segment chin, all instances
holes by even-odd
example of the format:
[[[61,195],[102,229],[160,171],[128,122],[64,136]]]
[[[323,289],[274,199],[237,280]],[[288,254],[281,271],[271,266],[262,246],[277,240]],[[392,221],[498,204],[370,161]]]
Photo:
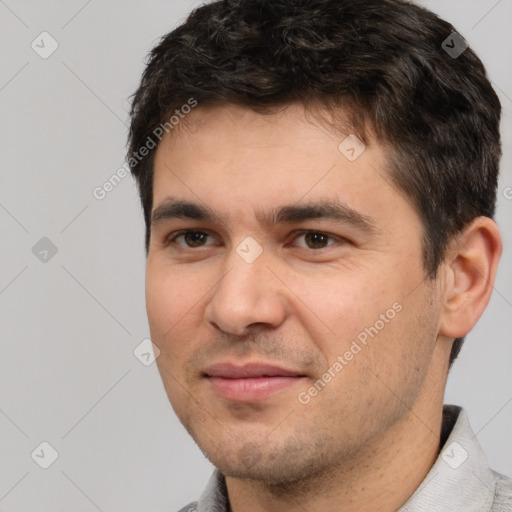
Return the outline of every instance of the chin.
[[[282,445],[279,449],[266,441],[261,450],[256,443],[249,441],[244,442],[239,447],[235,447],[235,443],[230,443],[229,448],[225,446],[218,446],[212,450],[206,450],[199,446],[206,458],[225,476],[237,479],[257,481],[270,487],[285,488],[289,486],[295,486],[308,480],[323,472],[326,460],[307,453],[296,446],[287,448]]]

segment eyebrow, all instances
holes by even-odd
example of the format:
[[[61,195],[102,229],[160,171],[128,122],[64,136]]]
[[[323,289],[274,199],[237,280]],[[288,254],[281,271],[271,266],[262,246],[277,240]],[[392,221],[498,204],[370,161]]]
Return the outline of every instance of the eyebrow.
[[[283,223],[295,223],[317,219],[323,219],[340,221],[353,226],[366,233],[371,234],[377,230],[377,226],[372,218],[355,210],[339,200],[326,199],[297,204],[286,204],[272,209],[267,212],[257,212],[256,217],[261,224],[271,226]],[[162,222],[174,219],[189,219],[212,222],[223,225],[227,224],[222,217],[205,205],[186,200],[168,197],[152,212],[151,225],[153,226]]]

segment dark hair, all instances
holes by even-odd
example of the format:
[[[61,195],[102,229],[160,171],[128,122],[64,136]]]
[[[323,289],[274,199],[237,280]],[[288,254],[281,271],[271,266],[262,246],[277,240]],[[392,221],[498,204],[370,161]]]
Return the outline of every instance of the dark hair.
[[[140,85],[133,97],[129,138],[129,166],[139,188],[146,225],[146,252],[149,246],[151,217],[154,149],[141,158],[138,151],[159,134],[172,128],[169,118],[192,100],[201,105],[241,104],[261,113],[270,113],[293,102],[301,102],[306,107],[322,105],[334,116],[338,112],[344,114],[353,133],[367,143],[369,130],[388,150],[391,180],[412,202],[423,223],[423,260],[428,279],[435,278],[449,241],[477,216],[494,217],[501,145],[499,130],[501,107],[481,61],[455,32],[453,26],[426,9],[405,0],[224,0],[210,3],[193,10],[185,22],[164,37],[150,53]],[[459,353],[464,338],[456,338],[450,357],[450,366]],[[460,56],[449,52],[450,48],[459,49]]]

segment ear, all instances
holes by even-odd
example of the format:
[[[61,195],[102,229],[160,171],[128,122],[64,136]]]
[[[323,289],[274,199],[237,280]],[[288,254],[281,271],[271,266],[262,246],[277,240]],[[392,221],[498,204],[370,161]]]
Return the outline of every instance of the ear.
[[[451,243],[444,263],[445,271],[442,312],[440,318],[440,326],[439,333],[450,338],[457,338],[465,336],[474,326],[482,314],[490,299],[502,250],[502,242],[498,227],[494,221],[487,217],[477,217]]]

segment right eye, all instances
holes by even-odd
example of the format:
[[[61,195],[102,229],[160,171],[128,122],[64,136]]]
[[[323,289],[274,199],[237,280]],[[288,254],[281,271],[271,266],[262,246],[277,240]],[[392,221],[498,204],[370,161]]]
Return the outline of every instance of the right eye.
[[[166,246],[171,244],[175,244],[180,247],[187,248],[192,248],[201,247],[205,245],[201,242],[204,242],[207,237],[211,235],[202,231],[196,230],[183,230],[173,233],[167,238],[166,242]],[[182,237],[186,245],[178,244],[177,240]]]

